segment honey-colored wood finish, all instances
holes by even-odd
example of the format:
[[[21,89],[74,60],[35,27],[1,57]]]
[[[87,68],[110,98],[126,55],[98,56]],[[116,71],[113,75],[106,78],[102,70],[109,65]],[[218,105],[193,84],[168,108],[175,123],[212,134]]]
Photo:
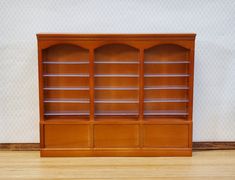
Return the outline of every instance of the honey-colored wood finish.
[[[195,34],[106,34],[37,34],[38,42],[39,77],[40,103],[40,138],[41,156],[192,156],[192,127],[193,83],[194,50]]]

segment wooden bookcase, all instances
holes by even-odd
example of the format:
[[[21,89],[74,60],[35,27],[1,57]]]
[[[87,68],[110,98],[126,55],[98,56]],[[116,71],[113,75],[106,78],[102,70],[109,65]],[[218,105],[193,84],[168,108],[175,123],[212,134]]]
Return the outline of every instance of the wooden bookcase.
[[[192,123],[194,54],[195,34],[107,34],[37,34],[38,42],[39,77],[40,111],[40,134],[41,156],[192,156]]]

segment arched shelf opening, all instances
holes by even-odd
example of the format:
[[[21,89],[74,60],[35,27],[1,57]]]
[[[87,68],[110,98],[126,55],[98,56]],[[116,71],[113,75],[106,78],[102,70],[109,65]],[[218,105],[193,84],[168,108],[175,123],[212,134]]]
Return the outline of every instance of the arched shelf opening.
[[[43,61],[46,62],[50,61],[51,62],[79,62],[88,61],[89,59],[89,50],[73,44],[58,44],[49,47],[43,50]]]
[[[137,62],[138,60],[138,49],[135,48],[125,44],[108,44],[104,45],[95,49],[95,61],[121,61],[119,62],[125,61],[130,62],[128,61],[134,62],[132,61]]]
[[[89,104],[89,50],[73,44],[58,44],[49,47],[43,50],[42,54],[44,93],[44,114],[47,119],[50,119],[51,117],[68,116],[80,119],[89,120],[89,113],[90,109]]]
[[[126,115],[131,116],[135,121],[137,118],[139,106],[138,104],[139,96],[138,92],[139,86],[139,51],[135,48],[125,44],[107,44],[102,46],[95,49],[94,56],[94,74],[95,96],[94,94],[95,102],[95,114],[96,118],[109,115],[115,116],[121,116]]]
[[[144,90],[144,112],[145,118],[155,115],[159,115],[164,118],[175,115],[179,118],[185,119],[188,113],[188,77],[190,76],[189,71],[189,50],[181,46],[174,44],[160,44],[147,49],[144,52]]]
[[[160,44],[162,45],[157,45],[152,47],[145,50],[145,61],[188,61],[189,50],[179,45],[175,44]]]

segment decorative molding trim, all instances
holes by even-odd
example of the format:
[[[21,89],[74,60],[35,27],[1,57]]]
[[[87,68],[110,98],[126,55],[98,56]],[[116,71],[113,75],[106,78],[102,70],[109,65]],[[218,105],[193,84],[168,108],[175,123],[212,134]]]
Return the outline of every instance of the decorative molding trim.
[[[38,143],[0,143],[0,151],[36,151],[40,150],[40,144]]]
[[[213,141],[211,142],[193,142],[193,150],[235,150],[235,141],[231,141],[219,142]]]
[[[235,141],[229,141],[227,142],[193,142],[193,150],[235,150]],[[5,151],[3,150],[10,151],[39,151],[40,149],[40,144],[38,143],[0,143],[0,151]]]

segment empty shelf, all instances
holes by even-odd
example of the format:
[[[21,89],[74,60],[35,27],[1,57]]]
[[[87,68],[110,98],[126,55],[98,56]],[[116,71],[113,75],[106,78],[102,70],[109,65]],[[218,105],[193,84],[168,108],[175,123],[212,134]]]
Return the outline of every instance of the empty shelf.
[[[89,64],[89,61],[83,61],[77,62],[67,61],[63,62],[49,61],[44,61],[43,64]]]
[[[133,87],[96,87],[93,89],[98,90],[139,90],[139,88]]]
[[[81,99],[46,99],[45,98],[44,103],[89,103],[90,101],[89,100]]]
[[[89,87],[44,87],[46,88],[42,88],[45,90],[89,90]]]
[[[139,62],[135,61],[96,61],[93,63],[98,64],[139,64]]]
[[[139,101],[133,100],[95,100],[95,103],[119,103],[123,104],[128,103],[126,104],[133,103],[139,103]]]
[[[189,102],[189,100],[187,99],[148,99],[144,100],[145,103],[149,103],[162,102]]]
[[[42,76],[47,77],[89,77],[89,74],[45,74]]]
[[[139,77],[139,75],[133,74],[98,74],[94,75],[94,77]]]
[[[188,74],[145,74],[144,77],[187,77],[190,75]]]
[[[65,116],[69,115],[67,116],[81,115],[89,115],[89,112],[48,112],[44,113],[44,115],[49,116],[59,116],[60,115]]]
[[[144,64],[187,64],[191,62],[188,61],[145,61]]]
[[[104,117],[105,115],[110,116],[133,116],[134,114],[134,116],[138,115],[138,112],[96,112],[95,115],[97,116],[101,115],[99,116],[103,115]]]
[[[189,114],[185,111],[173,111],[167,110],[169,111],[146,111],[145,110],[144,115],[164,115],[168,116],[169,114],[169,116],[176,115],[187,115]]]
[[[166,90],[170,89],[175,90],[182,90],[180,89],[185,90],[190,88],[187,86],[148,86],[143,88],[146,90],[165,90],[166,88]]]

